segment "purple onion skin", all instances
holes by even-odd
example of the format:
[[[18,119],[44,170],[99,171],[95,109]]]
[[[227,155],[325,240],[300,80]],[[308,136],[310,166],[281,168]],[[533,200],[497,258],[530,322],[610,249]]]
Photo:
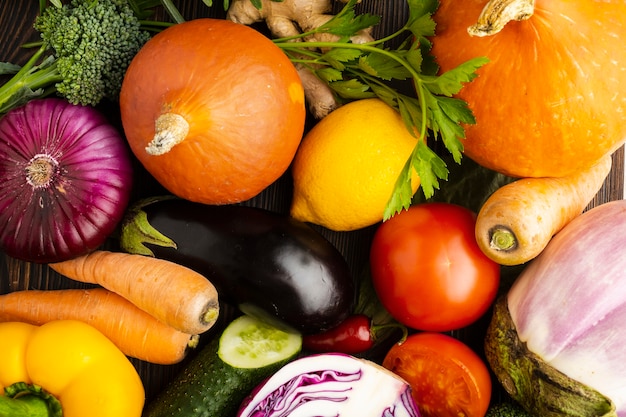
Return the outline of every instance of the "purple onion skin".
[[[133,176],[131,159],[126,142],[118,130],[94,107],[73,105],[60,98],[35,99],[7,113],[0,121],[0,248],[10,256],[24,261],[40,263],[58,262],[82,255],[99,247],[114,230],[120,221],[129,202]]]

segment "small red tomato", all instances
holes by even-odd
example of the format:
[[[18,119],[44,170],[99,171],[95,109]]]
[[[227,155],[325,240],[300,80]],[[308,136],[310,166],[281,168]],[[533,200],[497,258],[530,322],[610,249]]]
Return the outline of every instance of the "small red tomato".
[[[413,397],[418,405],[421,415],[425,417],[484,417],[489,406],[492,387],[490,375],[487,365],[471,348],[453,337],[438,333],[425,332],[410,335],[404,342],[393,345],[385,357],[382,365],[406,380],[410,384]]]
[[[408,210],[399,213],[379,226],[375,233],[371,247],[370,260],[372,278],[376,292],[382,304],[395,319],[409,327],[420,330],[443,332],[461,328],[474,322],[485,313],[495,299],[500,280],[500,265],[490,259],[480,250],[475,238],[476,215],[470,210],[458,205],[443,203],[427,203],[413,206]]]

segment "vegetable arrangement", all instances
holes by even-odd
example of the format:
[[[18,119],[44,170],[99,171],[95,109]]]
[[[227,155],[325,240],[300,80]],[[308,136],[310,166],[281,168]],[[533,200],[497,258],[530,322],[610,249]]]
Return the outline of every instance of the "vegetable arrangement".
[[[549,245],[528,266],[507,297],[495,304],[494,324],[488,332],[486,351],[490,366],[500,378],[500,385],[492,386],[482,353],[453,337],[432,331],[448,331],[462,339],[464,334],[482,335],[479,320],[489,311],[497,291],[504,288],[499,281],[502,262],[488,259],[475,245],[475,215],[452,204],[414,204],[403,180],[418,172],[427,196],[439,187],[438,180],[447,178],[448,168],[437,152],[429,147],[440,138],[455,163],[464,151],[464,129],[478,121],[459,93],[492,65],[492,56],[475,55],[449,68],[442,58],[440,69],[435,63],[429,47],[438,43],[436,33],[448,30],[441,16],[448,3],[411,0],[406,2],[409,19],[398,30],[377,40],[369,36],[378,22],[377,16],[356,14],[357,1],[349,0],[336,15],[325,15],[323,0],[313,14],[323,20],[300,33],[273,40],[273,46],[289,59],[283,68],[297,87],[289,95],[297,104],[296,117],[282,116],[292,131],[304,128],[302,85],[295,75],[310,74],[331,93],[335,105],[376,96],[400,113],[407,127],[420,140],[397,183],[387,209],[388,219],[374,230],[360,230],[355,233],[333,234],[321,227],[310,227],[278,213],[287,211],[276,202],[263,201],[284,178],[281,173],[268,180],[265,168],[253,161],[256,156],[250,145],[250,165],[236,175],[238,181],[265,183],[245,197],[208,204],[190,201],[198,186],[212,189],[199,175],[205,164],[194,165],[200,141],[185,150],[179,142],[166,153],[172,160],[159,166],[162,177],[153,179],[162,187],[167,180],[192,193],[184,198],[155,199],[128,209],[123,198],[106,206],[115,213],[128,213],[119,237],[112,229],[99,234],[99,239],[113,238],[114,251],[102,250],[111,240],[78,250],[61,259],[38,259],[36,263],[48,263],[51,271],[72,278],[64,284],[82,289],[17,291],[0,296],[0,318],[46,326],[68,319],[80,321],[108,337],[121,353],[136,358],[146,382],[162,364],[179,364],[189,352],[192,357],[171,370],[182,370],[160,395],[149,395],[146,416],[230,415],[274,415],[277,401],[283,401],[297,413],[313,408],[335,415],[364,415],[363,403],[372,415],[459,415],[484,417],[497,389],[511,386],[510,378],[523,384],[512,396],[523,407],[544,416],[544,405],[555,399],[544,392],[533,392],[535,380],[524,379],[529,364],[547,372],[558,364],[543,364],[527,350],[509,350],[510,335],[521,332],[520,310],[531,319],[528,332],[546,325],[538,313],[557,303],[563,280],[550,284],[556,273],[569,271],[576,263],[555,265],[550,259],[549,276],[541,285],[554,285],[540,291],[534,311],[526,310],[519,294],[528,275],[536,274],[547,257],[557,257],[548,249],[588,214],[577,217],[605,179],[610,168],[609,151],[604,152],[595,172],[581,168],[577,177],[532,178],[543,186],[551,182],[578,192],[587,186],[588,194],[579,196],[580,207],[571,204],[541,208],[534,204],[531,216],[543,215],[561,208],[572,208],[572,215],[558,217],[559,225],[542,238]],[[249,103],[258,107],[260,92],[250,89],[228,94],[229,82],[241,69],[224,70],[225,58],[235,62],[238,54],[218,54],[217,64],[229,77],[215,81],[205,59],[194,60],[189,72],[180,55],[165,53],[164,42],[159,44],[151,53],[161,57],[170,56],[172,71],[164,73],[144,63],[129,86],[142,86],[122,94],[122,122],[126,136],[137,125],[151,140],[159,127],[179,118],[173,117],[157,123],[157,115],[188,99],[196,103],[213,97],[208,88],[216,88],[218,96],[233,103],[234,109],[221,101],[219,108],[230,108],[230,118]],[[378,327],[377,315],[364,312],[360,297],[364,282],[354,279],[348,260],[353,248],[338,250],[341,244],[353,244],[363,232],[370,253],[372,278],[376,285],[376,302],[384,301],[385,317],[398,316],[397,305],[413,314],[415,304],[426,314],[406,326],[390,319]],[[568,388],[576,387],[575,409],[604,409],[621,408],[621,394],[607,386],[558,374],[554,380]],[[421,241],[421,254],[428,254],[418,265],[429,268],[417,283],[405,269],[417,255],[407,249],[401,260],[391,247],[405,240]],[[393,225],[430,210],[433,217],[458,217],[459,224],[443,222],[439,228],[430,220],[421,229],[392,236]],[[183,105],[185,115],[194,114],[189,131],[204,140],[216,110]],[[15,391],[23,386],[7,387],[3,381],[4,396],[0,396],[0,405],[29,409],[44,409],[38,398],[18,396]],[[249,1],[255,9],[266,7],[259,15],[272,30],[272,6],[291,8],[294,14],[286,20],[298,22],[301,3]],[[249,114],[236,123],[223,125],[214,139],[224,139],[241,125],[250,138],[261,121]],[[231,303],[239,318],[231,322],[222,334],[206,331],[210,328],[222,332],[215,322],[219,313],[217,294],[225,304]],[[438,280],[437,255],[448,270],[461,261],[464,271],[474,271],[469,275],[458,272],[453,280]],[[599,254],[596,263],[604,263],[608,242],[606,233],[585,246],[586,251]],[[404,331],[389,348],[376,337],[379,328],[387,335],[395,327]],[[599,281],[602,289],[611,285],[614,270],[607,270],[584,295],[592,298]],[[99,184],[108,182],[110,176],[86,166],[79,171]],[[186,38],[187,22],[172,13],[178,24],[160,34],[177,33]],[[76,198],[66,184],[48,189],[61,199]],[[330,386],[332,390],[306,403],[297,402],[311,391]],[[619,365],[607,364],[617,376],[604,374],[601,382],[619,380],[624,374]],[[590,307],[585,313],[603,310],[604,303],[586,299],[577,304]],[[589,313],[592,320],[595,316],[607,335],[619,325]],[[186,91],[176,88],[178,81],[193,73],[195,82]],[[154,5],[149,2],[128,2],[135,14]],[[272,109],[262,120],[275,128],[278,111]],[[206,40],[197,33],[185,39],[196,47]],[[592,337],[599,337],[581,320],[575,324]],[[398,275],[389,280],[387,263],[396,264]],[[166,98],[179,97],[172,101],[147,97],[152,89]],[[568,323],[554,319],[560,327],[549,332],[558,336]],[[56,364],[65,352],[55,349],[50,361]],[[8,211],[7,224],[14,226],[16,210]],[[406,95],[394,86],[407,83],[411,92]],[[419,288],[421,292],[416,303],[408,288]],[[183,319],[172,322],[188,305],[191,309]],[[133,185],[130,179],[119,187],[129,193]],[[103,153],[96,148],[88,163],[98,159]],[[197,303],[193,297],[201,293],[196,284],[207,290]],[[226,30],[215,34],[214,40],[224,41]],[[229,181],[215,174],[216,186]],[[461,290],[463,296],[459,307],[454,297]],[[234,26],[215,18],[220,28]],[[46,397],[54,390],[34,389]],[[275,162],[285,155],[272,154],[269,159]],[[177,172],[190,173],[192,180],[182,178]],[[572,398],[558,396],[559,406]],[[340,351],[358,354],[361,359],[336,352]],[[200,344],[200,332],[207,338],[207,345]],[[517,317],[513,312],[514,300],[519,302]],[[246,206],[272,206],[270,211]],[[140,24],[147,23],[148,14],[140,16]],[[286,61],[276,59],[272,64],[279,67]],[[182,157],[169,153],[183,148]],[[75,403],[84,416],[85,404]],[[71,225],[82,218],[73,213]],[[459,240],[472,246],[458,247]],[[283,86],[271,93],[283,94]],[[82,232],[71,236],[84,240]],[[193,289],[185,277],[193,277]],[[518,364],[524,376],[517,378]],[[335,386],[346,390],[339,396]],[[26,233],[23,239],[40,236]],[[142,386],[140,409],[145,398]],[[25,68],[22,75],[38,68]],[[162,2],[169,11],[172,2]],[[40,201],[31,200],[31,210]],[[597,296],[612,299],[606,292]],[[62,87],[56,84],[57,92],[63,94]],[[123,394],[112,392],[119,401]],[[594,225],[589,233],[603,227]],[[141,153],[147,142],[137,147]],[[117,410],[118,415],[134,415]],[[407,285],[398,291],[394,285]],[[584,382],[584,388],[571,382]],[[150,190],[133,189],[141,194]],[[310,355],[314,350],[327,353]],[[579,263],[586,258],[578,253]],[[37,100],[50,103],[57,99]],[[293,66],[303,70],[295,74]],[[173,280],[167,280],[170,269]],[[0,378],[5,368],[0,365]],[[320,363],[327,372],[320,372]],[[579,308],[570,315],[584,311]],[[156,86],[161,77],[165,82]],[[120,162],[107,157],[108,162]]]
[[[131,363],[111,341],[94,328],[82,322],[73,320],[60,320],[45,324],[40,327],[20,322],[0,323],[0,338],[3,342],[0,346],[0,388],[4,388],[5,395],[0,395],[0,415],[15,417],[77,417],[85,415],[86,410],[94,417],[141,416],[145,398],[142,381]]]

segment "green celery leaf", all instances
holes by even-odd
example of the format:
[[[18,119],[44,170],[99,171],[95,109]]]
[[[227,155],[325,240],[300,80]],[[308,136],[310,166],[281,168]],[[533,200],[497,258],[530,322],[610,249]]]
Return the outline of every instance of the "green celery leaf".
[[[332,48],[323,54],[322,57],[329,64],[334,68],[341,71],[345,69],[344,63],[356,60],[362,56],[363,52],[356,49],[336,47],[337,48]]]
[[[410,15],[409,22],[410,25],[413,20],[419,19],[425,15],[431,15],[437,10],[438,6],[438,0],[407,0],[407,4],[409,8],[409,13]]]
[[[445,97],[438,97],[438,103],[440,108],[453,123],[475,124],[476,122],[475,118],[465,101],[457,98]],[[459,137],[463,137],[465,135],[459,135]]]
[[[342,97],[346,99],[358,99],[371,98],[376,96],[371,92],[368,85],[363,83],[356,79],[349,79],[351,80],[340,81],[336,81],[329,84],[330,87],[338,94]]]
[[[409,158],[405,164],[401,172],[397,178],[394,187],[394,191],[390,199],[385,208],[383,215],[383,221],[390,219],[394,215],[404,209],[405,210],[411,206],[413,194],[411,185],[411,181],[413,169],[412,167],[411,158]]]
[[[386,86],[382,86],[377,84],[371,83],[373,84],[369,84],[370,88],[376,97],[380,99],[393,108],[397,108],[397,92],[394,91]],[[407,124],[407,129],[409,126]]]
[[[426,198],[430,198],[434,193],[435,189],[439,189],[439,179],[446,181],[448,177],[448,171],[447,166],[443,159],[428,146],[424,140],[419,140],[411,158],[412,166],[420,177],[421,187]]]
[[[407,128],[416,138],[421,133],[415,131],[416,127],[420,127],[422,125],[423,113],[419,103],[416,98],[404,96],[400,96],[397,101],[398,105],[398,110]]]
[[[399,80],[404,80],[410,78],[411,74],[406,67],[402,65],[397,61],[389,59],[387,56],[379,53],[371,53],[361,57],[358,66],[368,74],[379,78],[383,80],[389,81],[394,79]]]
[[[457,120],[450,117],[468,118],[471,117],[471,113],[467,107],[465,109],[452,106],[446,107],[447,102],[441,97],[437,97],[426,91],[425,97],[427,105],[432,115],[430,127],[434,133],[436,138],[440,134],[446,148],[452,155],[455,161],[459,164],[462,157],[463,146],[459,139],[464,137],[464,130]],[[451,103],[456,103],[453,98]],[[446,112],[447,109],[450,113],[450,115]],[[456,113],[452,110],[459,111]]]
[[[450,154],[441,156],[449,165],[449,178],[434,194],[431,198],[425,199],[423,195],[419,194],[414,195],[413,204],[418,204],[426,202],[445,202],[463,206],[477,213],[490,195],[501,187],[515,180],[515,179],[483,167],[469,158],[465,157],[460,164],[455,164]]]
[[[330,33],[338,36],[349,37],[353,36],[361,30],[367,29],[378,24],[380,21],[380,16],[364,13],[357,16],[354,9],[359,0],[349,0],[349,1],[340,12],[327,22],[319,27],[316,31]]]
[[[404,53],[404,58],[416,72],[421,72],[422,67],[423,59],[422,51],[418,48],[412,48]]]
[[[430,15],[426,14],[427,15],[413,16],[409,21],[408,28],[415,37],[419,39],[435,35],[436,24]]]
[[[439,76],[424,76],[425,83],[428,89],[435,94],[449,96],[456,94],[461,90],[464,84],[472,81],[477,76],[475,71],[485,64],[489,62],[488,58],[482,57],[474,58],[456,67],[445,72]]]
[[[339,81],[343,79],[342,72],[334,68],[326,67],[314,70],[314,73],[322,80],[328,83],[328,82]]]
[[[8,62],[0,62],[0,75],[13,75],[17,73],[21,68],[21,66]]]

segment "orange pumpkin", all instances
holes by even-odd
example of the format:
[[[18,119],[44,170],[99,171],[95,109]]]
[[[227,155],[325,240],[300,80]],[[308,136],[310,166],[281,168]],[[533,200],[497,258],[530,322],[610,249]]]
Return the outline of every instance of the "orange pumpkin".
[[[220,19],[203,18],[189,21],[169,27],[149,40],[132,61],[127,71],[120,94],[120,105],[123,128],[133,153],[151,175],[170,192],[182,198],[207,204],[232,204],[252,198],[280,177],[288,168],[302,138],[305,120],[304,92],[298,73],[286,55],[266,37],[250,27]]]
[[[466,0],[442,0],[434,18],[437,23],[432,52],[444,72],[474,57],[485,56],[491,61],[478,70],[478,77],[462,89],[459,96],[468,103],[476,118],[476,125],[466,126],[465,154],[482,165],[511,176],[522,177],[564,176],[591,166],[603,156],[614,151],[623,144],[626,135],[626,2],[621,0]],[[469,26],[475,34],[469,35]]]

